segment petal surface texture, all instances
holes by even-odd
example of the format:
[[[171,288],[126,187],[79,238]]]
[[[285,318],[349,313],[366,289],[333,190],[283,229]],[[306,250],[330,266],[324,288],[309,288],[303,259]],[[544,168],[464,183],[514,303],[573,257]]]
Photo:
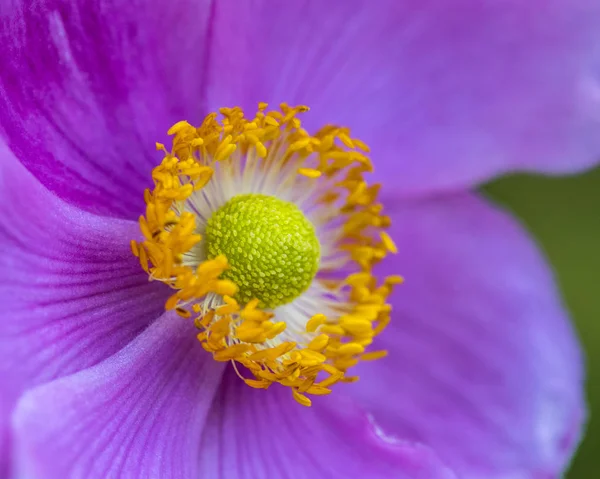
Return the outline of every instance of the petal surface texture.
[[[138,224],[128,221],[99,217],[67,204],[48,191],[5,149],[0,154],[0,249],[0,371],[0,478],[7,469],[10,444],[9,421],[16,400],[24,390],[53,379],[94,365],[121,349],[164,311],[164,302],[169,293],[162,285],[151,283],[130,250],[129,240],[140,236]]]
[[[0,7],[3,27],[0,31],[2,69],[0,73],[0,98],[4,106],[0,111],[0,130],[4,129],[8,144],[22,162],[50,189],[66,200],[93,212],[134,219],[144,210],[143,189],[151,185],[150,171],[162,158],[155,150],[155,141],[167,141],[166,132],[171,125],[180,120],[200,121],[204,115],[204,81],[210,6],[209,0],[176,0],[165,2],[123,1],[111,0],[99,2],[44,0],[32,6],[29,1],[10,1]]]
[[[348,392],[373,414],[374,420],[386,433],[428,444],[462,477],[469,479],[540,478],[559,477],[579,441],[585,414],[582,356],[568,317],[563,309],[549,269],[535,245],[515,220],[473,195],[462,194],[405,204],[392,213],[392,233],[399,251],[395,261],[386,263],[384,274],[402,273],[407,281],[395,290],[392,298],[393,316],[391,324],[377,340],[375,348],[389,350],[388,358],[357,366],[359,382],[347,386]]]
[[[244,384],[233,372],[228,371],[210,412],[203,436],[201,451],[201,477],[216,479],[243,479],[266,478],[289,479],[343,478],[388,479],[449,479],[457,477],[442,464],[429,449],[421,445],[398,441],[389,441],[379,436],[365,414],[350,401],[334,393],[322,401],[317,398],[309,409],[301,406],[292,398],[289,389],[275,386],[266,391],[252,389]]]
[[[198,345],[193,324],[173,314],[165,314],[119,353],[94,367],[44,385],[27,393],[19,403],[14,422],[17,436],[17,460],[19,477],[46,479],[98,479],[110,477],[127,479],[148,478],[178,479],[199,477],[199,443],[208,410],[221,379],[224,365],[216,362]]]
[[[371,146],[377,177],[383,180],[385,189],[409,195],[467,187],[509,170],[531,170],[555,173],[575,171],[595,164],[600,158],[600,6],[596,0],[509,0],[500,2],[473,0],[383,0],[374,5],[366,0],[353,0],[289,2],[277,9],[268,1],[242,2],[227,0],[216,2],[214,37],[211,46],[208,99],[210,108],[242,102],[250,108],[258,101],[308,104],[312,111],[305,116],[309,130],[329,122],[351,127],[353,134]]]

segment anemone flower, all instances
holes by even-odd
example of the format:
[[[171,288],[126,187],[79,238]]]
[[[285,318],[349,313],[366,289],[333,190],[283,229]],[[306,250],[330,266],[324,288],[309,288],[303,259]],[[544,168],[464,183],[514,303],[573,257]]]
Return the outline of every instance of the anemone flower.
[[[536,247],[516,221],[469,190],[506,171],[572,172],[592,165],[600,155],[598,74],[600,14],[596,1],[577,0],[483,2],[475,0],[279,2],[177,0],[168,2],[14,0],[2,5],[0,192],[1,203],[0,384],[0,476],[31,479],[98,478],[408,478],[527,479],[559,477],[577,444],[585,414],[581,353],[548,269]]]

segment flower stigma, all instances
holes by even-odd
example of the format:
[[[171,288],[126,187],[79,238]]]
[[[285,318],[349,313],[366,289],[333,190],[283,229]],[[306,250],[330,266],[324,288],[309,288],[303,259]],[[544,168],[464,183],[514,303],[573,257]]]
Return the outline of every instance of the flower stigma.
[[[358,380],[348,372],[356,363],[385,357],[386,350],[369,350],[375,336],[381,333],[390,321],[391,306],[387,301],[394,285],[403,282],[401,276],[388,276],[379,283],[372,273],[373,267],[397,249],[386,230],[391,224],[377,200],[379,185],[368,185],[363,176],[373,170],[366,144],[350,136],[349,128],[327,125],[311,136],[302,126],[299,117],[309,108],[284,104],[268,112],[266,103],[260,103],[254,118],[246,118],[241,108],[223,108],[207,116],[198,128],[182,120],[167,132],[173,137],[171,150],[156,144],[165,157],[151,173],[155,188],[144,191],[146,211],[139,221],[143,240],[131,242],[132,251],[151,280],[163,281],[174,290],[164,307],[194,321],[201,346],[220,362],[231,361],[241,379],[251,387],[266,389],[275,383],[290,387],[296,402],[310,407],[310,395],[329,395],[333,384]],[[241,375],[236,365],[243,365],[251,378]]]
[[[221,276],[234,282],[239,287],[235,299],[242,304],[246,304],[256,297],[261,308],[274,308],[290,302],[297,297],[308,288],[318,269],[320,254],[320,245],[313,226],[296,205],[272,196],[257,194],[247,194],[235,196],[213,213],[208,221],[205,233],[207,256],[211,260],[221,255],[226,256],[230,267]]]

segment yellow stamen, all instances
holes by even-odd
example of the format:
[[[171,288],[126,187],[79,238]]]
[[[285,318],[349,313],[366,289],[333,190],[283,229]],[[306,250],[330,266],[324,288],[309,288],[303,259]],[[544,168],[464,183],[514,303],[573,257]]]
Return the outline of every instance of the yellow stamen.
[[[390,276],[379,285],[371,269],[389,253],[397,253],[396,245],[384,230],[391,224],[377,200],[379,185],[368,185],[363,175],[373,169],[367,145],[352,136],[347,128],[327,126],[312,135],[302,128],[299,117],[308,107],[281,104],[279,109],[267,111],[267,103],[260,103],[255,118],[246,118],[240,108],[223,108],[207,116],[198,128],[180,120],[167,131],[173,138],[171,151],[158,142],[155,149],[164,153],[164,158],[152,172],[154,188],[145,191],[146,213],[139,220],[142,241],[131,241],[131,250],[151,279],[164,282],[174,290],[164,307],[184,318],[191,318],[198,329],[198,341],[218,361],[231,361],[245,366],[254,377],[241,379],[252,388],[267,389],[274,381],[291,388],[294,399],[305,407],[312,404],[307,395],[326,395],[337,382],[353,382],[357,377],[346,375],[346,371],[362,360],[367,361],[385,357],[386,351],[364,352],[389,323],[391,307],[386,303],[393,287],[403,281],[400,276]],[[196,195],[208,194],[220,175],[243,169],[245,175],[282,176],[282,189],[302,193],[314,191],[315,206],[336,222],[335,247],[342,262],[324,267],[324,272],[336,271],[340,264],[352,273],[342,280],[316,276],[314,280],[339,300],[339,307],[308,316],[300,329],[291,327],[278,309],[264,311],[258,299],[241,301],[237,295],[239,285],[221,276],[230,268],[235,268],[223,254],[208,260],[202,256],[205,240],[193,204]]]
[[[315,331],[320,326],[326,322],[326,318],[324,314],[319,313],[310,318],[306,325],[306,331],[311,333]]]
[[[361,356],[361,360],[365,361],[369,361],[383,358],[387,356],[388,352],[384,350],[379,350],[381,351],[374,351],[367,353],[366,353]]]
[[[315,179],[320,177],[322,173],[319,170],[310,168],[298,168],[298,173],[309,178],[315,178]]]
[[[398,250],[395,244],[391,238],[387,233],[382,231],[380,234],[383,243],[386,249],[390,252],[394,254],[396,254]]]

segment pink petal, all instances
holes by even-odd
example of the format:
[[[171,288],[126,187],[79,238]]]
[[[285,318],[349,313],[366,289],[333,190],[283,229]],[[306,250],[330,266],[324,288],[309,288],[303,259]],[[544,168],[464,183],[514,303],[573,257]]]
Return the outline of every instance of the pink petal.
[[[386,263],[381,273],[402,273],[407,281],[393,293],[393,321],[374,347],[389,349],[388,358],[359,366],[360,381],[346,389],[370,412],[385,432],[428,444],[462,477],[468,479],[535,479],[560,476],[578,443],[585,415],[583,372],[581,351],[559,297],[549,269],[534,243],[514,220],[475,196],[464,194],[405,204],[393,213],[393,236],[400,251],[394,260]]]
[[[182,0],[145,2],[140,0],[95,2],[47,0],[37,1],[33,7],[28,0],[13,0],[2,6],[0,42],[5,47],[0,72],[0,96],[3,106],[0,110],[0,129],[4,128],[9,145],[19,158],[44,184],[63,198],[90,211],[135,219],[144,208],[143,189],[151,184],[150,170],[160,162],[161,156],[155,150],[155,142],[166,141],[166,131],[174,122],[184,119],[197,121],[203,117],[205,61],[209,18],[209,2],[205,0]]]
[[[511,170],[533,170],[556,173],[576,171],[596,163],[600,155],[600,4],[594,0],[509,0],[505,1],[457,0],[389,0],[373,3],[366,0],[350,0],[287,2],[276,9],[270,1],[245,2],[226,0],[216,3],[208,97],[210,107],[240,103],[252,108],[257,101],[303,103],[313,108],[306,116],[310,128],[330,122],[351,126],[355,135],[371,145],[378,178],[399,193],[410,194],[466,187]]]
[[[193,323],[169,313],[157,321],[123,350],[94,367],[39,387],[27,393],[19,404],[14,421],[17,438],[17,472],[23,477],[102,479],[107,478],[199,478],[199,442],[206,416],[222,374],[223,366],[215,361],[199,345]]]
[[[429,449],[421,445],[399,441],[389,442],[379,436],[363,412],[341,395],[314,400],[311,408],[305,408],[293,400],[290,389],[276,386],[266,391],[252,389],[243,383],[233,372],[229,371],[210,411],[202,440],[200,477],[215,479],[247,479],[266,478],[289,479],[345,478],[450,479],[456,476],[443,466]]]
[[[169,293],[162,285],[151,283],[130,250],[129,239],[139,237],[139,228],[135,223],[94,216],[66,204],[47,191],[22,165],[5,151],[0,152],[0,291],[0,477],[4,477],[8,464],[10,441],[8,422],[16,400],[25,389],[93,365],[119,350],[164,311],[164,302]]]

